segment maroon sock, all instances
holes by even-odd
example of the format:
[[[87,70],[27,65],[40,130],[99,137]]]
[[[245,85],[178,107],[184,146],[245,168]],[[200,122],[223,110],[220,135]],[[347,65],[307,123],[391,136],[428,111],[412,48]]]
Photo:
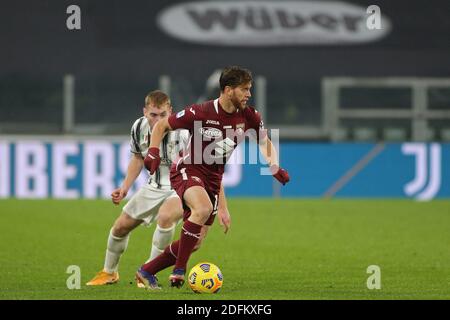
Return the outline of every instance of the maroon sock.
[[[178,253],[179,245],[180,240],[178,240],[173,242],[165,248],[164,252],[159,255],[149,262],[143,265],[141,268],[149,273],[154,275],[158,272],[166,268],[175,264]]]
[[[200,233],[202,226],[192,222],[187,219],[184,223],[181,231],[181,235],[179,245],[178,254],[175,265],[174,269],[182,269],[186,270],[187,262],[200,236]]]

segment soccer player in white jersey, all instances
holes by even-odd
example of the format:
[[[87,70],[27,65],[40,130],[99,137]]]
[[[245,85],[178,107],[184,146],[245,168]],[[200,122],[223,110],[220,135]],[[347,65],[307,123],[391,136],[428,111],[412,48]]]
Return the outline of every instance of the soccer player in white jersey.
[[[172,240],[177,222],[182,218],[183,210],[182,203],[176,192],[171,188],[169,174],[171,164],[178,156],[179,151],[186,147],[190,133],[186,130],[172,131],[165,136],[160,146],[162,163],[158,170],[150,177],[148,183],[140,188],[123,208],[122,212],[115,222],[109,234],[105,260],[103,269],[91,280],[86,284],[90,286],[112,284],[119,280],[118,268],[120,258],[127,247],[130,232],[141,224],[149,225],[157,219],[157,225],[153,236],[151,252],[148,261],[159,255]],[[132,156],[129,163],[126,176],[121,186],[111,193],[112,202],[117,205],[125,198],[129,190],[140,173],[144,164],[143,160],[147,154],[150,141],[151,130],[158,120],[170,116],[172,109],[169,97],[162,91],[157,90],[149,93],[145,99],[144,116],[136,120],[132,127],[130,145]],[[230,225],[230,216],[226,208],[219,212],[219,220],[227,232]]]

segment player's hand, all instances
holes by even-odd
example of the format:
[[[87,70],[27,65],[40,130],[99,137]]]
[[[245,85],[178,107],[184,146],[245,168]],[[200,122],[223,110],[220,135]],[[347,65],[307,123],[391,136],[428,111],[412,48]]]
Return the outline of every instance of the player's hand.
[[[115,205],[117,205],[125,198],[127,194],[127,190],[126,190],[122,188],[117,188],[111,193],[111,197],[112,201]]]
[[[231,217],[227,208],[219,208],[218,211],[218,216],[220,225],[224,227],[224,233],[226,234],[230,228],[231,224]]]
[[[290,178],[288,172],[277,165],[272,165],[270,168],[272,174],[274,178],[284,185],[288,182],[289,182]]]
[[[144,160],[144,165],[148,171],[152,174],[156,171],[159,166],[161,161],[159,153],[159,148],[155,147],[151,147],[148,151],[147,155]]]

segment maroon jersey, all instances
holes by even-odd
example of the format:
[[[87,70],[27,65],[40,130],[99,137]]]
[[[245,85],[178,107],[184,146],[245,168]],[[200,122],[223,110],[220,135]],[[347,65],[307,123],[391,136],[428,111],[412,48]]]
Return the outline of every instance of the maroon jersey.
[[[179,159],[172,171],[179,171],[183,168],[187,168],[191,172],[199,172],[209,179],[213,179],[220,182],[224,171],[225,164],[238,144],[244,140],[246,135],[253,135],[257,140],[261,132],[265,132],[263,126],[259,113],[253,107],[248,107],[245,113],[239,110],[233,113],[228,113],[223,110],[219,103],[219,98],[199,104],[195,104],[187,107],[176,114],[173,114],[167,119],[172,129],[188,129],[191,135],[188,147],[183,157]]]

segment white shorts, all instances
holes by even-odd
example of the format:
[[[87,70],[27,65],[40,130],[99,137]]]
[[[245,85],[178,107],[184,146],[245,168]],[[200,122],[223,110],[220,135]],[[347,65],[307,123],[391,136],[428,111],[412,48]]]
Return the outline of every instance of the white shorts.
[[[131,198],[128,202],[123,208],[123,211],[131,217],[137,220],[143,220],[143,225],[149,226],[157,217],[159,209],[165,200],[172,197],[178,197],[177,193],[171,189],[159,189],[148,184],[146,184],[139,189]]]

